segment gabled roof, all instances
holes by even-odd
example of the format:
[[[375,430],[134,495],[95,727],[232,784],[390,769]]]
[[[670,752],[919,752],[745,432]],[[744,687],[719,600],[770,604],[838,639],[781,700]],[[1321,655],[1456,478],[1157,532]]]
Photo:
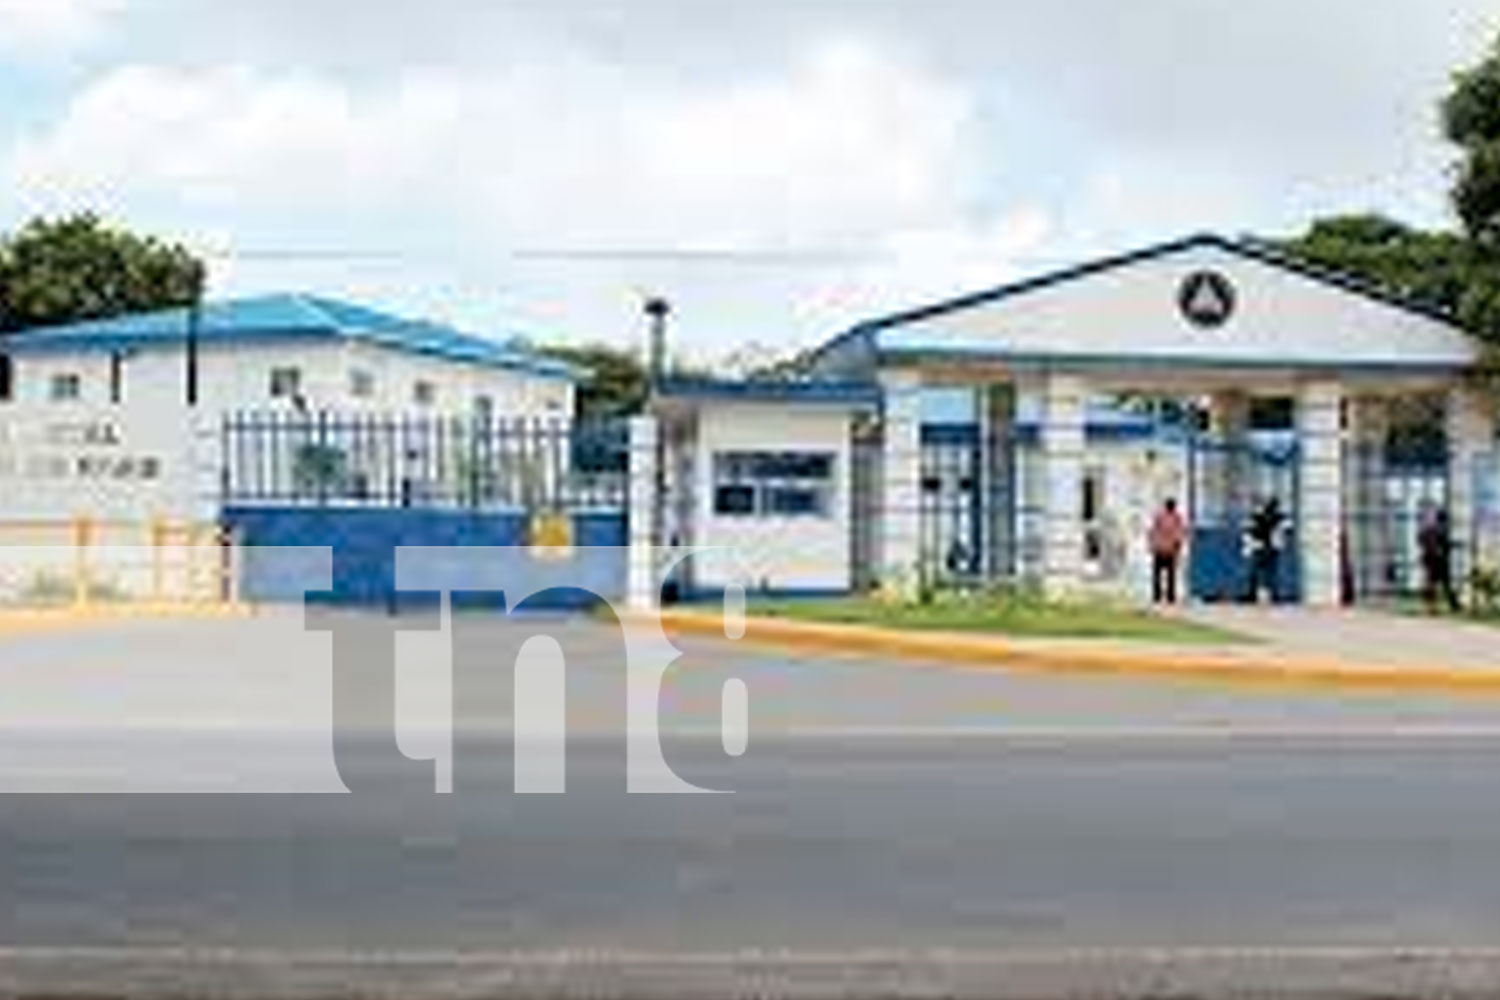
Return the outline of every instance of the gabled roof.
[[[576,369],[564,363],[543,357],[513,339],[502,342],[432,322],[405,318],[361,305],[307,294],[282,293],[206,303],[201,310],[198,331],[201,344],[277,339],[341,339],[368,343],[395,350],[485,366],[522,371],[543,377],[577,378]],[[30,351],[105,350],[179,344],[186,338],[191,315],[185,307],[20,331],[0,340],[7,354]]]
[[[1454,315],[1424,302],[1396,295],[1355,276],[1309,264],[1263,242],[1247,239],[1234,240],[1208,231],[1087,262],[1013,282],[864,321],[830,340],[815,352],[815,357],[855,339],[870,339],[879,332],[979,306],[990,304],[1091,276],[1195,249],[1210,248],[1258,262],[1444,325],[1467,334]]]

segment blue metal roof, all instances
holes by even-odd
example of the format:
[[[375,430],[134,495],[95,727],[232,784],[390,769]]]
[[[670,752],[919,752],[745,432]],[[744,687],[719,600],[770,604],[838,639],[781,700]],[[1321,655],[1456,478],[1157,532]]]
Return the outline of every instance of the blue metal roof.
[[[514,340],[503,342],[461,331],[438,323],[408,319],[352,303],[305,294],[283,293],[204,303],[198,330],[201,344],[279,339],[343,339],[368,343],[396,350],[555,378],[574,380],[581,374],[571,365],[541,356]],[[20,331],[5,338],[5,352],[110,350],[181,344],[187,335],[190,313],[185,307]]]
[[[821,380],[802,381],[740,380],[688,377],[666,378],[657,388],[655,395],[660,398],[719,399],[770,402],[841,404],[851,406],[877,406],[882,398],[879,386],[868,382]]]

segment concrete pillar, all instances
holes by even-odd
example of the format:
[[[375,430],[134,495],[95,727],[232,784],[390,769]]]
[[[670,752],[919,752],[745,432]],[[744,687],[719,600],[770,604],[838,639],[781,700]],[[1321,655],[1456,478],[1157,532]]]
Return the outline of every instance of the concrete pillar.
[[[878,547],[881,585],[915,593],[921,573],[931,569],[921,567],[921,512],[920,508],[921,444],[921,379],[916,373],[894,372],[881,376],[884,399]]]
[[[1343,518],[1342,420],[1343,391],[1339,381],[1320,380],[1302,384],[1297,398],[1297,422],[1300,450],[1298,517],[1294,525],[1299,549],[1304,603],[1316,606],[1336,606],[1341,603],[1342,591],[1340,540]]]
[[[215,413],[211,415],[199,410],[190,410],[186,424],[189,432],[184,440],[182,466],[186,471],[185,480],[188,507],[184,510],[156,510],[152,512],[203,524],[218,522],[224,499],[223,493],[224,479],[230,457],[225,446],[222,415]]]
[[[1463,385],[1450,390],[1447,401],[1445,424],[1449,451],[1448,506],[1455,546],[1453,564],[1454,578],[1463,588],[1474,565],[1490,565],[1495,555],[1496,541],[1493,520],[1483,508],[1494,505],[1484,494],[1493,491],[1495,483],[1485,481],[1493,474],[1492,459],[1495,443],[1495,416],[1492,404],[1478,392]]]
[[[627,583],[627,604],[632,611],[653,611],[659,606],[661,587],[660,543],[662,502],[659,478],[659,428],[657,420],[649,415],[631,418],[629,429],[629,481]]]
[[[1395,524],[1391,516],[1386,488],[1386,451],[1390,432],[1389,399],[1377,396],[1363,396],[1351,400],[1348,407],[1349,425],[1345,434],[1350,446],[1345,462],[1344,515],[1357,600],[1382,594],[1390,589],[1389,571],[1396,552]]]
[[[1217,480],[1209,485],[1216,493],[1212,503],[1222,514],[1244,517],[1253,505],[1251,468],[1254,459],[1249,444],[1251,397],[1241,390],[1217,393],[1212,400],[1212,432],[1224,446],[1223,459]]]
[[[979,391],[984,450],[982,474],[982,495],[985,547],[984,573],[989,581],[1014,579],[1018,571],[1016,511],[1017,493],[1014,429],[1017,392],[1011,384],[983,386]]]
[[[1016,477],[1016,573],[1019,580],[1032,585],[1041,586],[1044,576],[1043,555],[1044,546],[1046,497],[1039,441],[1020,441],[1015,451],[1014,462]],[[1043,380],[1039,377],[1023,377],[1015,385],[1017,419],[1034,423],[1039,420],[1042,409]]]
[[[1043,497],[1042,582],[1048,594],[1063,595],[1076,591],[1082,582],[1084,546],[1084,527],[1082,519],[1082,485],[1085,450],[1086,384],[1080,377],[1052,372],[1043,380],[1038,471],[1043,478]]]

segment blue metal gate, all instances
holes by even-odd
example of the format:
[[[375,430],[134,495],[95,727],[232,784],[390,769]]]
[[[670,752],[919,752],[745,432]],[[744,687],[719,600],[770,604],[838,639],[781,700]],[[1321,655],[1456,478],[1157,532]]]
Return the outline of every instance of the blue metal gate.
[[[417,418],[292,412],[230,415],[223,425],[222,520],[241,546],[241,593],[254,602],[300,602],[306,598],[309,562],[298,550],[331,549],[331,581],[314,599],[330,603],[392,606],[399,603],[395,555],[398,548],[536,547],[538,579],[556,580],[559,560],[573,559],[563,575],[577,584],[527,605],[578,606],[623,595],[627,570],[628,429],[623,422],[583,426],[563,421]],[[507,560],[507,596],[511,607],[535,589],[527,571],[528,559]]]
[[[1190,594],[1196,599],[1211,602],[1239,601],[1247,594],[1250,572],[1247,532],[1252,514],[1269,499],[1275,498],[1287,519],[1288,529],[1283,533],[1273,594],[1276,602],[1295,602],[1300,599],[1301,577],[1298,550],[1298,447],[1295,439],[1244,438],[1232,441],[1198,434],[1189,444],[1189,511],[1193,532],[1188,578]]]

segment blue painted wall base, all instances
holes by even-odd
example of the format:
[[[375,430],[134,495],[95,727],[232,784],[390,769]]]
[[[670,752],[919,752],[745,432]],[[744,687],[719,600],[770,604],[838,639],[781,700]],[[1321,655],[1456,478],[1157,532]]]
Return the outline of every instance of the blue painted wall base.
[[[242,546],[240,593],[255,603],[313,603],[398,609],[435,604],[441,597],[437,593],[397,592],[395,550],[404,547],[445,548],[485,547],[520,548],[528,545],[528,517],[522,512],[458,511],[423,509],[246,506],[225,508],[222,523],[234,531]],[[494,610],[583,608],[624,593],[627,570],[627,526],[623,511],[574,513],[574,560],[566,574],[578,587],[551,586],[557,575],[555,562],[530,575],[527,560],[508,561],[503,595],[491,593],[454,595],[456,608]],[[330,571],[326,550],[331,550],[331,586],[307,593],[308,581],[328,579]]]

